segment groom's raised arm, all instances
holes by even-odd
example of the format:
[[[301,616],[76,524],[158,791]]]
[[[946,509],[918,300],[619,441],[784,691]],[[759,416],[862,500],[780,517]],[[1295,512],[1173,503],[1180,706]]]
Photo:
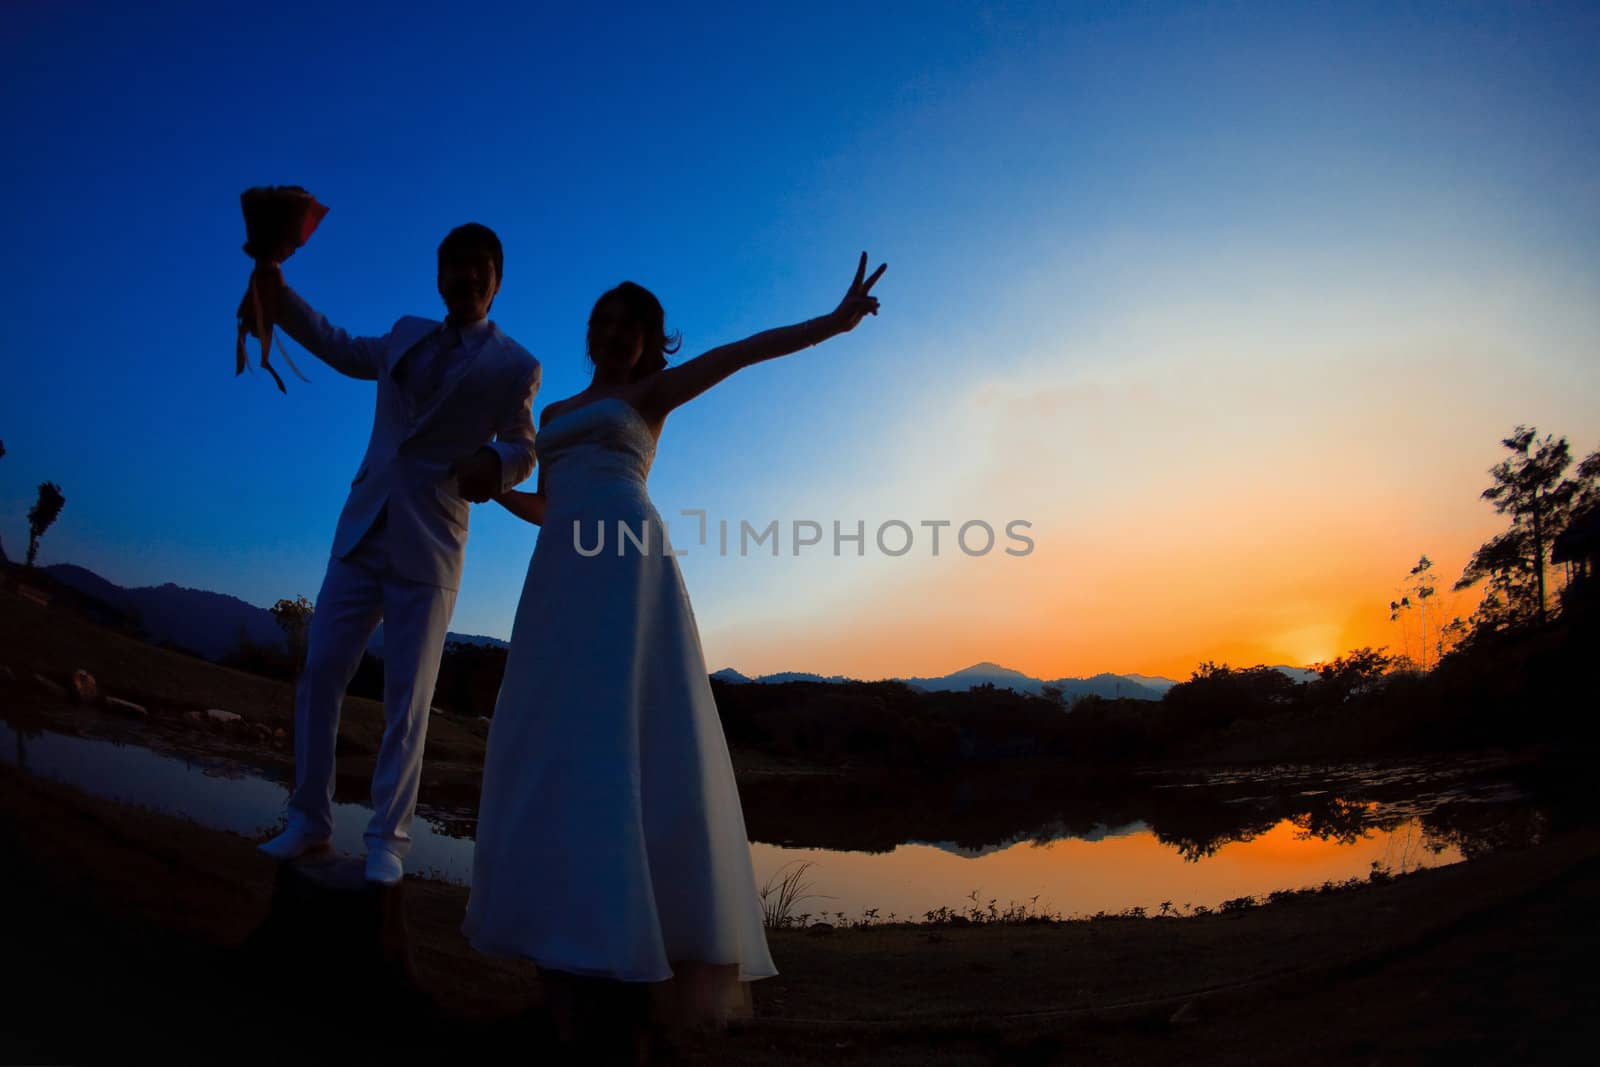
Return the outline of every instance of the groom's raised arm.
[[[489,444],[500,457],[500,492],[505,492],[527,479],[535,467],[535,429],[532,416],[532,406],[542,380],[542,366],[529,354],[526,367],[496,425],[495,439]]]
[[[280,292],[275,320],[300,345],[337,371],[350,377],[365,380],[378,380],[383,369],[387,339],[382,337],[352,337],[345,331],[330,324],[326,318],[314,310],[296,293],[285,285]]]

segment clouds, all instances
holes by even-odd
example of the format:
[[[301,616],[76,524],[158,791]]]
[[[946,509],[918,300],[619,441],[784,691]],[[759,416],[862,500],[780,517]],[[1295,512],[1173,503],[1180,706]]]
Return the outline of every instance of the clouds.
[[[444,230],[470,216],[494,224],[507,244],[507,284],[494,315],[545,363],[544,403],[583,388],[582,320],[597,293],[626,276],[655,287],[691,352],[830,309],[861,247],[888,261],[883,314],[846,339],[743,373],[670,419],[651,486],[665,514],[696,507],[737,521],[1032,520],[1038,549],[1027,558],[687,559],[684,564],[712,658],[741,668],[935,674],[988,658],[1047,676],[1103,669],[1181,672],[1199,654],[1288,657],[1328,641],[1373,637],[1359,605],[1388,600],[1389,574],[1426,549],[1444,568],[1491,520],[1476,497],[1499,435],[1525,421],[1593,448],[1600,334],[1600,90],[1591,74],[1593,11],[1393,10],[919,7],[863,22],[853,9],[810,8],[762,19],[489,5],[449,29],[418,8],[383,20],[315,9],[317,33],[293,12],[248,33],[226,11],[29,9],[0,46],[8,63],[0,132],[23,147],[6,181],[20,212],[0,281],[7,298],[6,370],[28,387],[0,394],[2,529],[21,544],[19,507],[39,479],[59,480],[74,501],[50,543],[125,585],[178,579],[266,602],[316,585],[342,492],[360,452],[371,394],[302,360],[314,384],[287,399],[231,374],[231,314],[244,281],[236,198],[245,185],[298,181],[334,208],[311,245],[291,262],[291,280],[340,326],[378,332],[401,314],[435,312],[431,252]],[[533,537],[529,530],[479,511],[455,628],[505,635]],[[173,490],[177,469],[205,494]]]

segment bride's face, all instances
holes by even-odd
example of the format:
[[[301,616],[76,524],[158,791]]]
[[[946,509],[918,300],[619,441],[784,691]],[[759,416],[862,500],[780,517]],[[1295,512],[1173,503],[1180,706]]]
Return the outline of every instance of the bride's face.
[[[643,347],[643,332],[636,323],[627,318],[622,301],[614,297],[605,300],[595,309],[588,326],[588,345],[590,356],[597,366],[626,371],[641,358]]]

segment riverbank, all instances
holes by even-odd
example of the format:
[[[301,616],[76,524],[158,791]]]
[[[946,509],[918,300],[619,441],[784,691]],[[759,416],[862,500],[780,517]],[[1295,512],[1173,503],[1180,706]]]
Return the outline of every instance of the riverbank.
[[[293,686],[145,643],[57,607],[41,606],[12,589],[0,588],[0,695],[10,716],[62,733],[134,744],[177,757],[215,756],[239,762],[280,781],[292,773]],[[730,749],[745,801],[747,822],[759,829],[769,808],[780,816],[784,830],[769,839],[817,840],[825,847],[886,848],[912,838],[942,839],[963,822],[976,823],[955,837],[985,843],[1057,818],[1069,807],[1090,820],[1114,824],[1118,797],[1143,773],[1184,774],[1206,770],[1192,759],[1137,764],[1105,763],[1089,753],[1078,759],[1032,756],[943,768],[894,768],[842,761],[786,757],[730,739]],[[477,805],[488,721],[438,712],[430,720],[419,800],[437,810],[470,811]],[[366,799],[383,723],[381,704],[353,696],[345,701],[339,732],[337,796],[356,802]],[[1484,747],[1467,752],[1406,752],[1407,761],[1435,759],[1458,764],[1487,759],[1506,766],[1545,760],[1565,766],[1566,747],[1528,746],[1507,751]],[[872,812],[871,818],[854,818],[858,841],[824,840],[802,824],[811,816],[835,827],[834,802],[847,794],[852,813]],[[977,783],[997,801],[950,810],[938,793],[954,783]],[[81,669],[95,676],[100,699],[86,703],[68,699],[72,676]],[[937,832],[917,824],[917,813],[939,811]],[[138,705],[137,713],[107,705],[107,696]],[[1277,775],[1287,756],[1261,764]],[[1328,766],[1341,761],[1305,759]],[[994,826],[998,818],[1015,825]]]
[[[1242,1063],[1583,1062],[1568,1050],[1599,1037],[1591,904],[1600,888],[1600,836],[1585,832],[1352,891],[1305,895],[1263,907],[1185,919],[1120,919],[1009,926],[881,926],[861,930],[773,931],[771,946],[783,974],[756,987],[757,1018],[712,1043],[680,1050],[684,1062],[778,1063]],[[374,1023],[356,1002],[305,1004],[284,984],[265,989],[251,974],[244,941],[270,910],[276,867],[243,838],[100,799],[0,768],[0,852],[5,858],[12,985],[2,1058],[11,1063],[159,1057],[176,1061],[273,1059],[302,1049],[303,1034],[317,1033],[318,1058],[538,1062],[550,1049],[538,1014],[539,982],[532,966],[481,959],[457,932],[467,893],[459,887],[408,878],[404,903],[422,997],[403,1022]]]
[[[44,727],[74,735],[140,744],[158,752],[182,756],[211,755],[236,760],[284,778],[292,772],[293,685],[145,643],[64,610],[36,603],[12,589],[0,588],[0,694],[10,715],[35,719]],[[488,721],[438,712],[430,718],[420,800],[440,808],[473,807],[478,801]],[[338,738],[338,793],[355,798],[366,797],[383,729],[383,707],[376,701],[351,696],[344,703]],[[761,752],[734,750],[740,777],[831,775],[834,769],[775,759]],[[69,700],[74,673],[86,670],[95,680],[98,698],[88,703]],[[137,711],[105,705],[106,696],[133,704]],[[228,713],[219,720],[207,714],[214,710]]]

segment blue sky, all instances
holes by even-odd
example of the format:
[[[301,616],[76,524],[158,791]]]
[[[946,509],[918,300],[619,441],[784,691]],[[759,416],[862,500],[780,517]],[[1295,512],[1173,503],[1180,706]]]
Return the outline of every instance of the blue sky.
[[[430,6],[274,5],[269,25],[214,5],[20,4],[9,9],[0,58],[12,253],[0,265],[7,306],[0,418],[0,539],[19,558],[36,483],[60,482],[69,502],[40,559],[82,563],[125,585],[167,581],[230,592],[259,604],[317,590],[338,510],[369,430],[373,389],[298,356],[311,381],[281,397],[263,374],[232,378],[232,314],[248,274],[236,197],[251,184],[301,183],[332,209],[285,275],[317,308],[354,333],[381,333],[402,313],[438,314],[433,249],[450,226],[476,218],[502,234],[508,271],[492,317],[545,363],[544,404],[584,387],[583,322],[596,295],[625,277],[653,287],[692,352],[831,309],[863,248],[887,262],[882,315],[827,346],[748,371],[670,419],[651,485],[659,506],[750,519],[1027,518],[1041,531],[1030,559],[684,559],[712,666],[931,675],[990,658],[1049,675],[1178,668],[1229,640],[1294,657],[1355,630],[1325,598],[1221,620],[1227,635],[1201,633],[1206,584],[1181,600],[1189,638],[1156,628],[1115,591],[1163,569],[1170,546],[1105,576],[1103,539],[1130,545],[1159,524],[1216,531],[1176,575],[1228,556],[1218,496],[1192,493],[1216,474],[1262,513],[1383,513],[1387,532],[1343,531],[1372,576],[1408,568],[1418,544],[1462,554],[1494,524],[1474,498],[1500,438],[1518,421],[1570,436],[1580,456],[1600,444],[1596,370],[1600,268],[1600,16],[1591,5],[925,5],[604,9],[484,4],[455,19]],[[534,533],[491,506],[477,511],[454,629],[506,635]],[[1245,600],[1300,580],[1289,567],[1244,582]],[[1275,552],[1306,531],[1269,527]]]

